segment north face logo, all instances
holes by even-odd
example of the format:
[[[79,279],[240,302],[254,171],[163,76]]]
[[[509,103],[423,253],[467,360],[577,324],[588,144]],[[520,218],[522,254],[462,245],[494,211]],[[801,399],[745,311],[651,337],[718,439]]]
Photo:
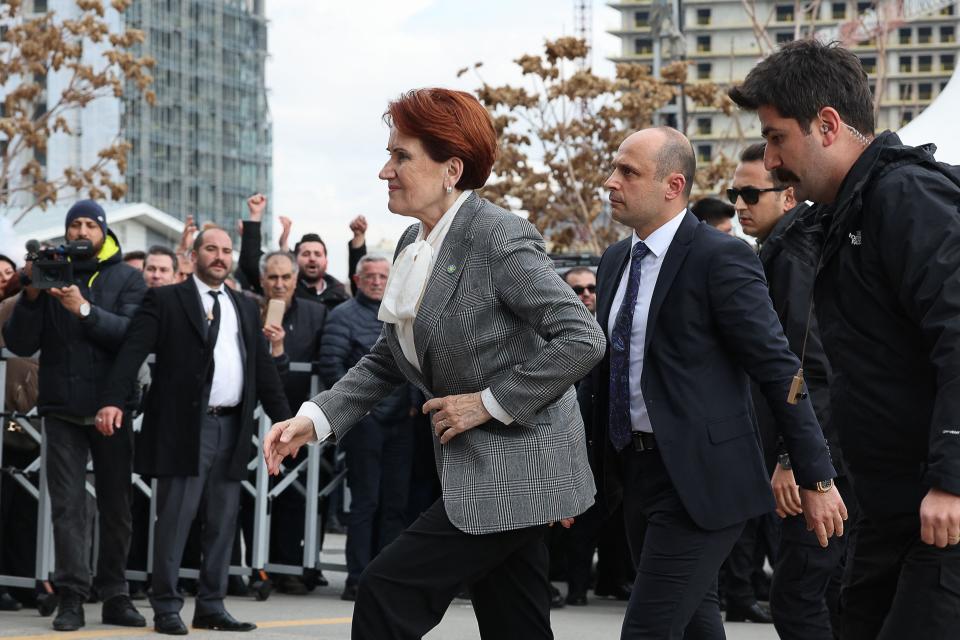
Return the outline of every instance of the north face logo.
[[[854,233],[848,234],[852,246],[860,246],[862,243],[861,231],[859,230]]]

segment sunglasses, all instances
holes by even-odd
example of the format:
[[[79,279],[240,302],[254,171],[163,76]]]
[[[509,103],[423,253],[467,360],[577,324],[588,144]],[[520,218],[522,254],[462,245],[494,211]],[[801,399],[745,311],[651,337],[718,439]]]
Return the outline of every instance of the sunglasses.
[[[748,187],[738,188],[727,188],[727,196],[730,202],[735,205],[739,197],[742,197],[745,203],[749,205],[753,205],[758,203],[761,194],[767,192],[779,192],[784,191],[787,187],[783,186],[779,187],[764,188]]]
[[[572,286],[572,290],[574,291],[577,296],[582,295],[586,291],[592,294],[596,292],[596,285],[590,284],[591,285],[582,286],[578,285],[576,286]]]

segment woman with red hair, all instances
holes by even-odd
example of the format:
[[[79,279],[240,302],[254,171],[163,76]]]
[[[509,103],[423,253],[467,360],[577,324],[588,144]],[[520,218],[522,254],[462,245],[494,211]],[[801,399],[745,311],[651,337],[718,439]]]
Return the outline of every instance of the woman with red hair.
[[[334,386],[303,405],[296,418],[274,425],[263,444],[268,466],[276,474],[281,459],[308,442],[332,437],[338,440],[383,397],[408,380],[429,398],[422,410],[431,415],[442,497],[366,567],[360,578],[353,620],[353,638],[420,638],[438,623],[455,594],[468,586],[483,638],[550,638],[548,560],[542,534],[552,522],[568,523],[592,504],[595,492],[573,383],[585,376],[605,353],[604,336],[585,307],[553,269],[541,236],[529,222],[479,197],[473,190],[483,187],[491,171],[497,151],[496,132],[487,110],[470,94],[442,89],[413,90],[390,103],[384,117],[390,128],[387,162],[378,176],[387,183],[389,211],[418,219],[401,237],[379,312],[385,327],[375,347]]]

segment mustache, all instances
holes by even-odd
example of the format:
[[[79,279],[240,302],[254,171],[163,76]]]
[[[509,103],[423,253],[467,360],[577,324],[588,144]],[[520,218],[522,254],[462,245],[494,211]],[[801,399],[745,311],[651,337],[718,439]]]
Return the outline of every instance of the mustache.
[[[211,263],[210,264],[208,268],[216,267],[220,267],[226,269],[228,268],[226,264],[224,262],[220,261],[215,261]]]
[[[777,180],[781,182],[792,182],[796,183],[800,182],[800,178],[792,172],[783,168],[778,168],[774,170],[774,174]]]

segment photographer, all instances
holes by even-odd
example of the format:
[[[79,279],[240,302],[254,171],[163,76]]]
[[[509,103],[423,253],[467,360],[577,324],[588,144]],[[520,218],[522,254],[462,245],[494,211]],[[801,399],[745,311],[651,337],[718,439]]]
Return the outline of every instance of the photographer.
[[[66,214],[65,248],[32,255],[23,273],[30,279],[2,331],[8,348],[18,355],[29,356],[40,350],[38,411],[44,418],[47,449],[47,476],[52,509],[56,563],[54,581],[61,602],[52,626],[59,631],[75,630],[84,625],[83,603],[90,597],[89,548],[85,534],[86,510],[85,478],[87,458],[93,456],[100,530],[96,586],[103,603],[102,619],[105,624],[145,627],[145,621],[130,602],[124,574],[131,533],[130,511],[133,434],[128,422],[116,437],[107,438],[97,431],[94,422],[102,385],[147,287],[140,272],[122,262],[119,242],[107,228],[104,210],[91,199],[75,203]]]

